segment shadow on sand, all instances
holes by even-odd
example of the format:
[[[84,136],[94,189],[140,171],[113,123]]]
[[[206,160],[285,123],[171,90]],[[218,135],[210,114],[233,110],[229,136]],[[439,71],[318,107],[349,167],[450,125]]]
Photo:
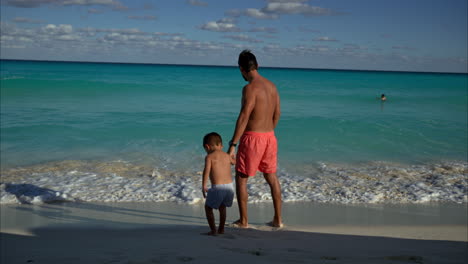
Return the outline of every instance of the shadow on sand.
[[[208,229],[205,218],[199,215],[201,211],[179,210],[175,213],[157,205],[147,209],[140,207],[132,209],[131,204],[119,205],[64,203],[63,204],[29,205],[2,207],[2,212],[17,214],[17,217],[45,218],[48,224],[41,227],[28,230],[29,235],[12,232],[4,232],[0,233],[1,255],[1,263],[179,263],[183,262],[198,263],[277,263],[467,263],[468,255],[468,243],[464,242],[406,239],[368,236],[327,234],[286,230],[268,231],[256,229],[248,229],[226,228],[226,234],[214,237],[199,235]],[[135,219],[156,219],[156,221],[143,222],[133,221]],[[169,225],[154,224],[162,221],[173,223]],[[120,219],[113,219],[114,214]]]
[[[207,227],[182,225],[161,227],[128,229],[77,228],[69,227],[32,229],[33,236],[1,233],[1,263],[179,263],[183,262],[202,263],[235,263],[243,262],[248,263],[465,263],[468,258],[467,243],[463,242],[436,241],[345,235],[325,234],[290,231],[263,231],[249,229],[245,230],[228,228],[226,234],[215,237],[203,236],[199,232],[207,231]]]

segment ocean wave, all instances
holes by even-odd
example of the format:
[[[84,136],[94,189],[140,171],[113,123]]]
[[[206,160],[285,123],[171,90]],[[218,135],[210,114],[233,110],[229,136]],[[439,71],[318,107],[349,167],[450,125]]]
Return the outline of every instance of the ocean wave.
[[[4,76],[6,77],[1,77],[1,80],[9,80],[20,79],[24,79],[24,77],[22,76]]]
[[[96,161],[61,161],[32,166],[1,170],[0,197],[0,204],[22,203],[31,204],[64,201],[103,202],[163,202],[168,201],[191,204],[204,202],[201,191],[201,172],[196,170],[175,171],[153,166],[135,164],[123,161],[104,162]],[[304,168],[313,167],[313,172],[308,175],[289,174],[285,169],[279,169],[278,176],[282,189],[282,198],[284,202],[302,202],[306,201],[344,204],[363,203],[417,203],[440,202],[468,203],[468,162],[442,162],[419,165],[407,165],[385,162],[372,162],[360,164],[336,164],[323,162],[312,165],[308,164]],[[249,203],[271,202],[270,189],[262,177],[258,175],[250,178],[248,183]]]

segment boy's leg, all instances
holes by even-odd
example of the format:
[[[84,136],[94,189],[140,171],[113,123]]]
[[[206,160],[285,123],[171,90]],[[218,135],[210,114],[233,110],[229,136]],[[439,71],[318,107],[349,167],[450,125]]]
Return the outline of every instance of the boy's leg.
[[[221,205],[219,208],[220,222],[219,221],[218,233],[220,234],[224,234],[224,229],[226,218],[226,207],[225,205]]]
[[[213,209],[205,205],[205,211],[208,223],[211,230],[212,231],[207,234],[209,235],[216,235],[216,229],[215,220],[214,218]]]
[[[235,222],[239,227],[242,227],[247,228],[248,226],[248,222],[247,205],[248,197],[247,186],[248,176],[243,174],[239,172],[236,172],[236,194],[238,203],[240,219]]]
[[[271,223],[272,226],[277,227],[281,227],[282,223],[281,208],[282,208],[281,193],[281,189],[279,181],[277,177],[276,173],[264,173],[264,177],[268,184],[269,184],[273,201],[274,210],[275,212],[273,220]]]

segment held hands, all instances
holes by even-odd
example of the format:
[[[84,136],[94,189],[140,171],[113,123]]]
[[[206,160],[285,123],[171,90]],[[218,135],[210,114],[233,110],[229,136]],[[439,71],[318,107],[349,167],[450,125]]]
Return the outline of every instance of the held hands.
[[[233,143],[232,139],[230,142],[229,140],[229,145],[228,152],[226,152],[230,155],[232,163],[235,164],[235,151],[237,144],[238,143]]]
[[[236,149],[234,145],[230,145],[232,146],[229,146],[227,154],[228,153],[231,157],[235,158],[235,149]]]
[[[235,148],[234,146],[230,146],[228,150],[228,152],[227,152],[230,157],[231,164],[234,165],[236,164],[236,159]]]

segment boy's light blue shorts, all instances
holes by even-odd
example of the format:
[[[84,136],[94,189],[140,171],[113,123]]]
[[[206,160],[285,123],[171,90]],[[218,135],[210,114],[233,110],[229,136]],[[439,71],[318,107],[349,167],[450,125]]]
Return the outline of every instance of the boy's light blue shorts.
[[[228,183],[230,184],[224,184],[212,185],[210,189],[207,192],[207,196],[205,204],[207,206],[214,209],[218,209],[221,205],[225,205],[227,207],[231,207],[233,202],[234,194],[234,190],[233,183]]]

